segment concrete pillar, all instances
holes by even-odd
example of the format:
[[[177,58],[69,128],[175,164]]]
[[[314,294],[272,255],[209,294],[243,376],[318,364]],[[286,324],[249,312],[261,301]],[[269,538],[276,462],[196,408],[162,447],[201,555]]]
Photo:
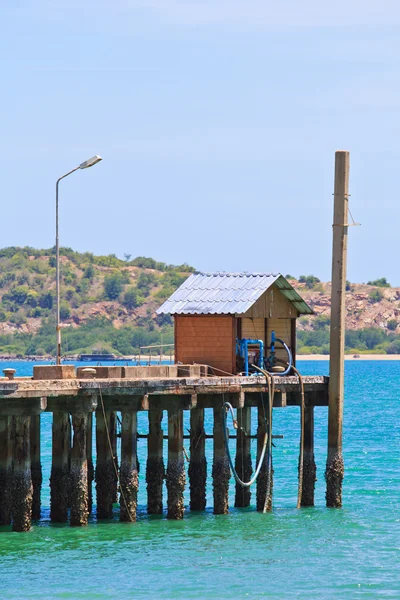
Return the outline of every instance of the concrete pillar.
[[[190,484],[190,509],[196,511],[204,510],[206,506],[206,492],[207,464],[205,454],[204,409],[198,408],[193,408],[190,412],[190,462],[188,471]]]
[[[52,435],[52,464],[50,482],[50,517],[52,522],[62,523],[67,522],[69,498],[69,470],[70,448],[70,422],[69,413],[65,412],[53,412]]]
[[[168,462],[166,474],[166,482],[168,495],[167,502],[168,510],[167,517],[171,519],[182,519],[184,514],[184,501],[183,496],[185,485],[185,474],[183,450],[183,411],[176,408],[168,410]]]
[[[11,524],[11,499],[12,477],[12,455],[13,451],[12,444],[12,416],[2,416],[0,419],[0,526],[9,525]]]
[[[87,434],[87,413],[72,413],[73,441],[71,455],[70,488],[70,503],[71,507],[70,520],[71,526],[85,526],[88,522],[88,477],[87,454],[86,438]]]
[[[330,349],[329,409],[328,414],[328,451],[325,476],[327,485],[326,492],[326,506],[331,507],[342,507],[342,484],[344,476],[344,464],[342,450],[343,409],[344,395],[344,359],[345,337],[345,298],[346,276],[348,226],[348,193],[350,158],[348,151],[336,151],[335,156],[334,211],[333,228],[332,273],[331,306]]]
[[[162,514],[163,505],[162,500],[163,482],[165,474],[165,469],[163,459],[163,431],[161,426],[163,413],[161,409],[150,406],[148,412],[149,424],[148,447],[148,455],[146,469],[147,497],[147,508],[148,514]]]
[[[40,520],[41,495],[42,479],[42,473],[40,445],[40,439],[41,435],[40,428],[40,421],[41,417],[38,413],[37,415],[31,415],[30,428],[31,470],[33,489],[32,512],[32,520]]]
[[[120,498],[120,521],[136,521],[138,483],[137,446],[137,411],[134,412],[122,412],[122,419],[121,457],[120,478],[120,485],[121,489]]]
[[[72,443],[73,431],[70,413],[68,416],[68,430],[67,434],[68,442],[67,440],[68,448],[68,474],[70,473],[71,463]],[[68,496],[67,507],[70,508],[71,504],[70,505],[69,491],[70,493],[69,482],[68,485]]]
[[[241,480],[245,482],[250,481],[253,471],[251,453],[251,407],[238,408],[237,417],[238,427],[237,431],[236,452],[235,468]],[[235,507],[249,507],[251,498],[251,487],[242,487],[236,482]]]
[[[314,455],[314,406],[305,406],[304,425],[304,451],[303,474],[303,488],[301,506],[306,507],[314,506],[314,496],[316,477],[316,465]]]
[[[97,452],[96,467],[96,471],[97,515],[97,519],[111,519],[113,512],[113,503],[115,495],[115,482],[116,478],[114,458],[111,451],[107,431],[110,433],[115,424],[115,414],[111,411],[105,411],[105,420],[102,410],[96,410],[96,448]]]
[[[256,510],[262,512],[265,506],[268,511],[272,510],[273,475],[272,458],[269,465],[268,450],[265,454],[263,463],[257,479],[256,500]],[[263,407],[259,407],[258,410],[257,446],[257,465],[258,465],[261,455],[265,434],[267,430],[267,424],[265,420]],[[268,413],[267,404],[266,402],[265,412],[266,416]]]
[[[93,501],[93,493],[92,486],[94,478],[93,453],[93,414],[91,411],[87,416],[87,432],[86,436],[87,456],[87,467],[88,475],[87,473],[88,485],[88,511],[90,515],[92,511]]]
[[[12,509],[12,527],[13,531],[28,531],[31,526],[33,489],[31,475],[30,446],[30,417],[26,416],[14,416],[14,442],[12,499],[11,503]]]
[[[113,410],[110,414],[109,430],[112,449],[114,460],[115,467],[113,470],[112,499],[113,504],[118,503],[118,465],[117,442],[117,414]]]
[[[213,442],[214,448],[212,474],[213,484],[214,514],[228,514],[228,505],[229,483],[231,473],[226,451],[223,433],[222,408],[221,405],[213,408],[214,415]]]

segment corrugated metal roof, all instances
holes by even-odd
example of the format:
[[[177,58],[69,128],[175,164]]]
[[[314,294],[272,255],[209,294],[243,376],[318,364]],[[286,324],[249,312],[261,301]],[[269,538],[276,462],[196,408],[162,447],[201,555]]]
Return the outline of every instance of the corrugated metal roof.
[[[280,274],[244,273],[204,273],[192,274],[157,311],[157,314],[244,314],[258,299],[267,289],[276,284],[282,294],[293,304],[300,314],[312,314],[312,310],[284,277]]]

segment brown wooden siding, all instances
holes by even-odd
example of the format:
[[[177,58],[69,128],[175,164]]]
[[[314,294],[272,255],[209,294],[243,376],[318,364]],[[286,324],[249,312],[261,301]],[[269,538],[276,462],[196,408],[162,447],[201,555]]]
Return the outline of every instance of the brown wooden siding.
[[[293,320],[295,323],[295,319],[271,318],[267,320],[268,336],[267,345],[269,348],[271,341],[271,337],[272,331],[276,331],[275,332],[276,337],[282,339],[288,346],[292,351],[293,335]],[[287,360],[287,355],[285,351],[280,344],[277,344],[275,349],[277,358],[279,358],[283,360]],[[267,355],[269,355],[269,350],[267,350]]]
[[[237,314],[237,316],[242,316],[246,318],[294,318],[298,317],[298,311],[283,295],[274,285],[268,290],[266,291],[244,315]]]
[[[255,319],[247,318],[241,318],[242,324],[241,330],[242,332],[242,339],[252,339],[261,340],[265,342],[265,327],[264,318],[253,318]]]
[[[228,373],[235,373],[235,366],[236,360],[235,356],[236,328],[235,318],[230,315],[175,315],[175,360],[184,364],[190,364],[197,363],[210,365],[216,369],[214,374],[221,375],[221,371]]]

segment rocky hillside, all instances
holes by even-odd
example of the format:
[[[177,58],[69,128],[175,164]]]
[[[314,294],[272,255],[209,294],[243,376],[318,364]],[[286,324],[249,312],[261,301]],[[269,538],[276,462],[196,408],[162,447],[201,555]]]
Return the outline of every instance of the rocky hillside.
[[[65,247],[61,251],[61,315],[63,331],[63,349],[67,352],[79,352],[99,349],[128,354],[136,353],[141,345],[173,342],[173,326],[170,317],[156,317],[154,310],[195,270],[186,264],[176,266],[158,262],[150,258],[139,257],[132,260],[130,255],[125,255],[125,261],[113,255],[97,256],[90,253],[79,253]],[[54,353],[55,299],[55,249],[41,250],[13,247],[0,250],[0,353],[33,354]],[[382,351],[400,351],[400,289],[390,287],[384,278],[366,285],[347,283],[347,301],[346,340],[347,350]],[[298,326],[298,349],[304,353],[327,352],[329,339],[330,285],[313,276],[303,276],[298,279],[286,276],[314,310],[315,316],[300,318]]]
[[[358,284],[350,283],[347,287],[349,288],[346,294],[346,330],[359,330],[367,328],[380,328],[384,330],[400,333],[400,288],[382,287],[376,285]],[[330,306],[331,284],[319,282],[312,289],[308,289],[305,283],[300,283],[294,280],[290,281],[314,311],[315,316],[309,318],[301,317],[298,330],[310,330],[318,328],[318,323],[324,323],[330,316]]]
[[[400,288],[392,288],[384,278],[363,284],[346,283],[346,334],[345,341],[347,353],[381,353],[396,354],[400,353]],[[297,280],[291,277],[291,282],[314,311],[314,315],[310,317],[304,316],[299,319],[298,328],[298,349],[301,354],[329,353],[330,300],[331,292],[331,284],[321,282],[314,276],[302,276]]]
[[[62,247],[60,263],[61,318],[68,351],[90,350],[94,347],[128,353],[146,343],[156,343],[164,333],[164,342],[173,338],[172,321],[167,317],[156,319],[155,310],[189,275],[194,269],[185,264],[180,266],[168,265],[149,258],[140,257],[133,259],[128,254],[123,261],[114,255],[96,256],[90,253],[79,253]],[[54,341],[55,297],[55,249],[41,250],[14,247],[0,250],[0,352],[43,353],[53,352]],[[109,340],[116,337],[117,332],[121,332],[118,343]],[[78,331],[82,333],[79,343],[77,336]],[[126,339],[126,343],[120,344],[122,338]],[[90,331],[91,335],[83,335]]]

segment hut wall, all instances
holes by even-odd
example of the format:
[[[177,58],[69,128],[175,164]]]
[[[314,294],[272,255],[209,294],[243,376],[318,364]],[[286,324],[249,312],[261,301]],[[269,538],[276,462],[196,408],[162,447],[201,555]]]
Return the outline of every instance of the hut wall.
[[[241,333],[242,339],[259,339],[265,342],[265,318],[242,318]]]
[[[278,288],[273,286],[272,288],[267,290],[255,303],[247,312],[242,315],[236,315],[246,318],[298,318],[298,312],[294,306],[282,295]]]
[[[271,318],[267,320],[267,349],[266,353],[269,357],[269,348],[271,340],[271,332],[274,331],[277,338],[281,339],[286,343],[294,355],[295,353],[293,333],[293,328],[295,328],[295,323],[293,319]],[[283,360],[287,360],[287,354],[280,344],[277,344],[275,348],[276,356]]]
[[[276,337],[282,339],[295,355],[295,341],[296,319],[284,318],[272,318],[268,319],[260,318],[241,318],[241,337],[244,339],[260,339],[264,342],[266,355],[269,356],[269,348],[271,341],[271,332],[275,331]],[[280,344],[276,344],[276,356],[281,359],[286,360],[287,358],[286,351],[282,348]]]
[[[236,332],[235,318],[231,315],[175,315],[175,360],[184,364],[196,363],[209,365],[216,369],[214,375],[221,375],[221,372],[235,373],[236,358],[235,354]]]

